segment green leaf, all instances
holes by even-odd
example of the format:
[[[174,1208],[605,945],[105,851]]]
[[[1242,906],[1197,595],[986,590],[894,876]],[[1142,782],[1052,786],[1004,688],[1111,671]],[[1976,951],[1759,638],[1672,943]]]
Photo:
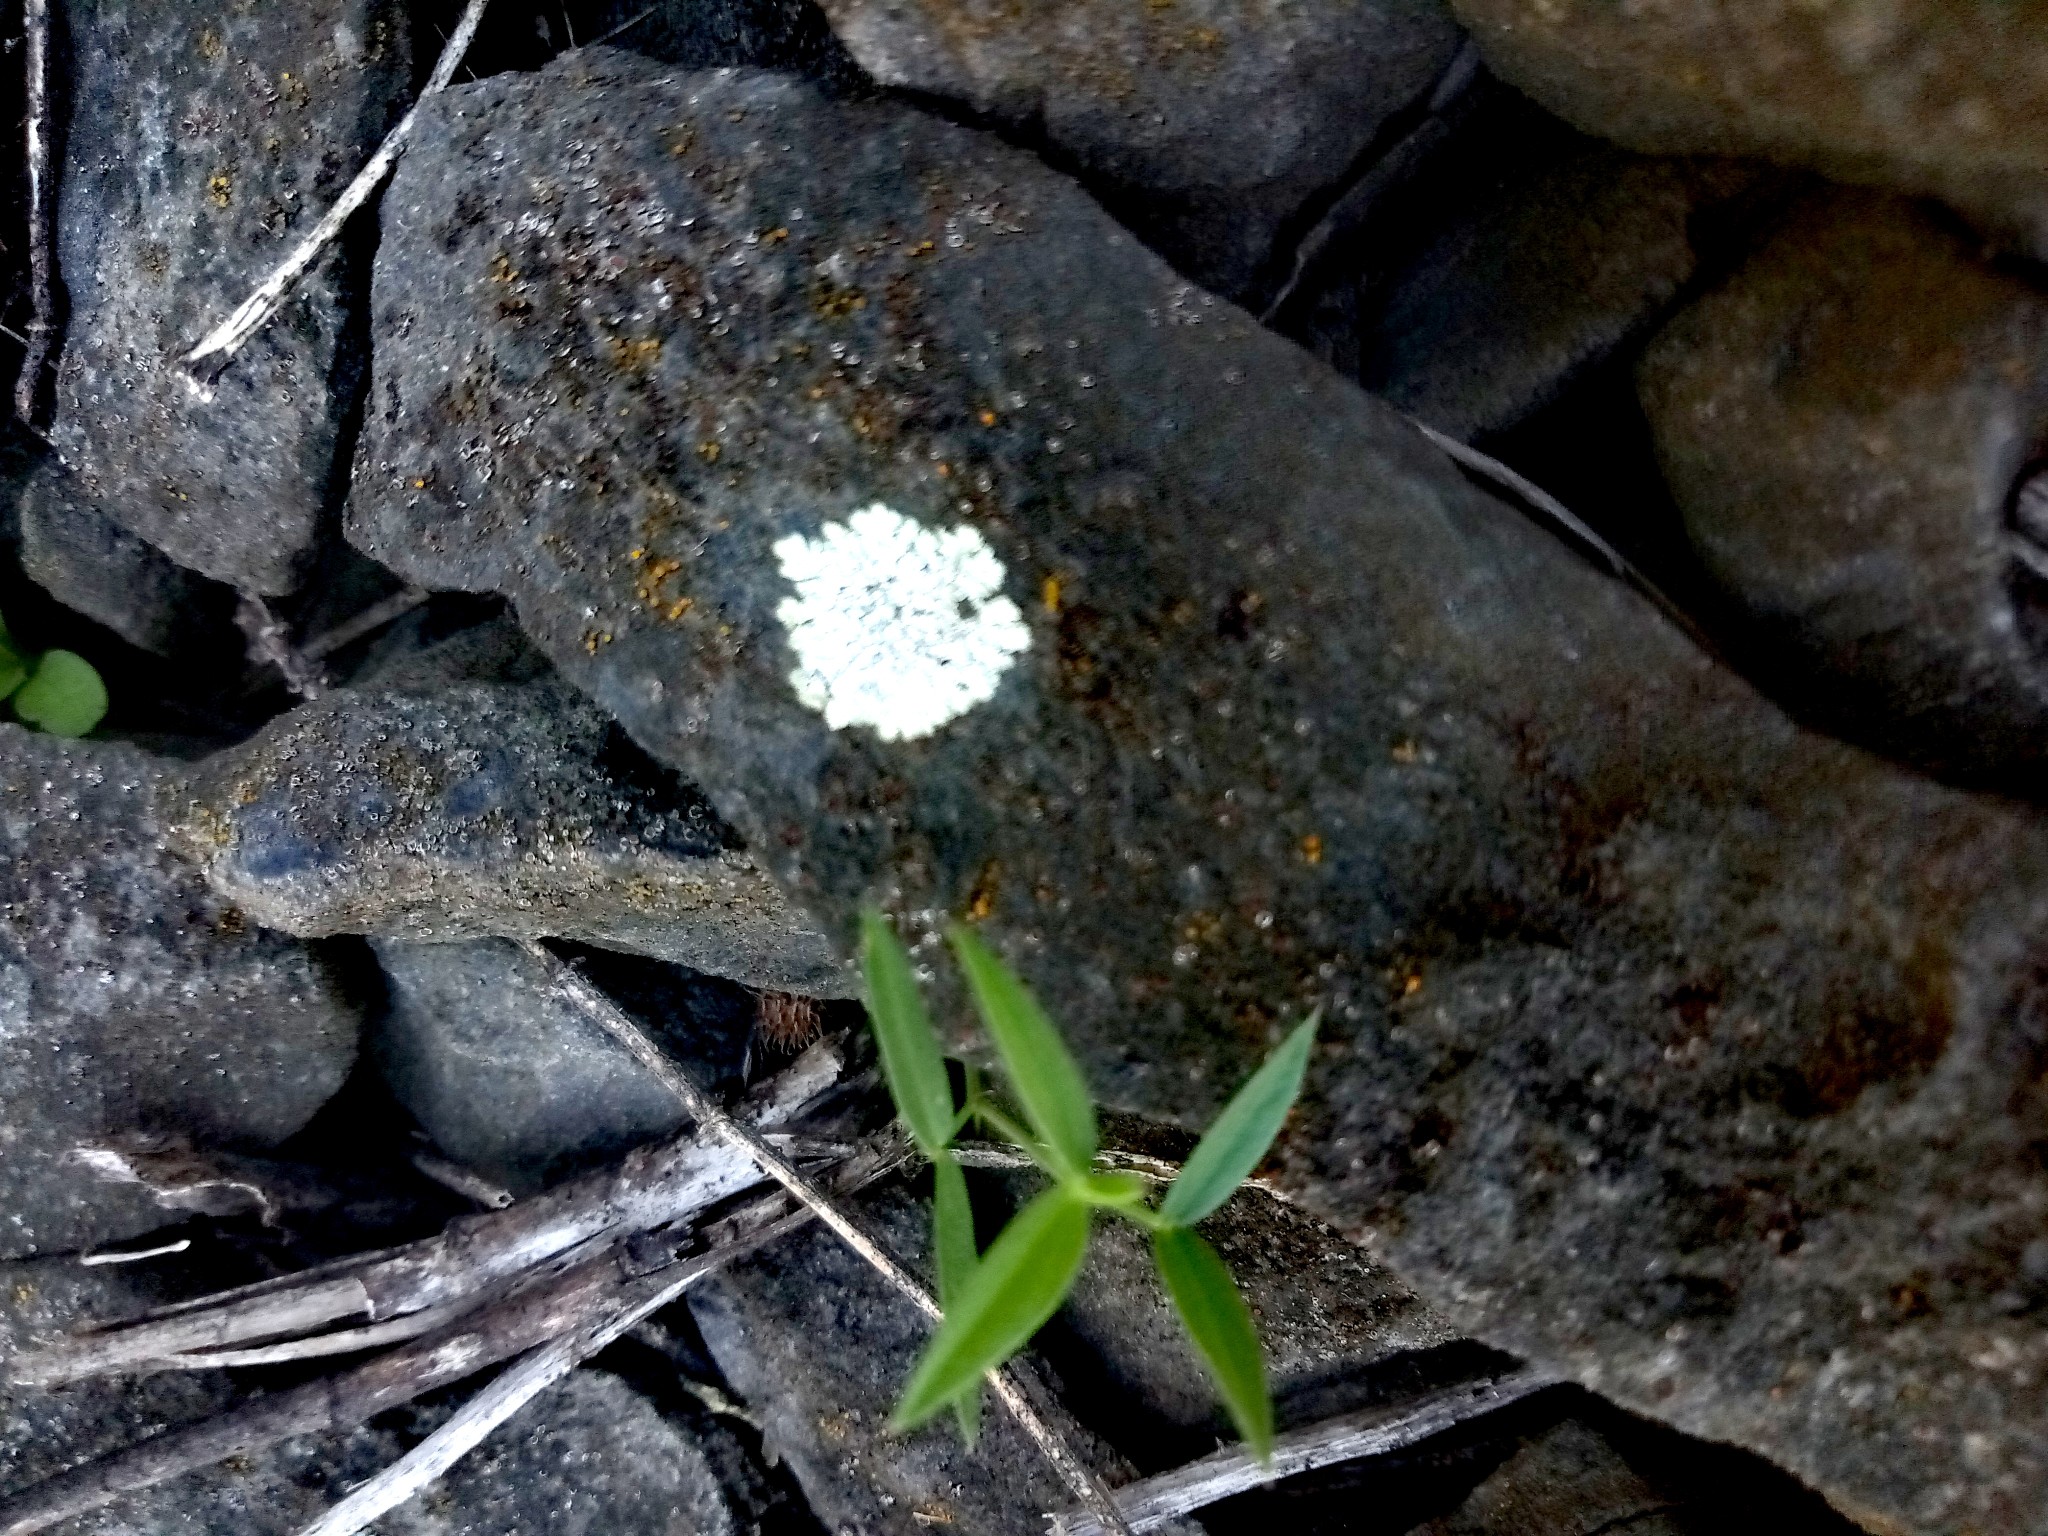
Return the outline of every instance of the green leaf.
[[[31,677],[13,695],[14,710],[21,719],[55,736],[78,737],[89,733],[105,715],[109,700],[100,676],[90,663],[70,650],[49,650],[40,658]]]
[[[1029,1340],[1061,1304],[1077,1276],[1087,1245],[1091,1211],[1062,1187],[1056,1186],[1038,1195],[1011,1221],[982,1258],[964,1291],[947,1310],[943,1323],[913,1371],[891,1422],[896,1430],[914,1429],[941,1411]]]
[[[1048,1017],[1020,979],[972,932],[956,925],[949,935],[981,1015],[1000,1053],[1011,1089],[1059,1175],[1078,1179],[1086,1173],[1097,1149],[1098,1129],[1093,1104],[1083,1076]]]
[[[1159,1231],[1153,1237],[1154,1259],[1171,1297],[1239,1433],[1263,1462],[1270,1459],[1274,1437],[1273,1414],[1260,1344],[1247,1308],[1226,1266],[1210,1245],[1195,1233],[1179,1228]]]
[[[943,1152],[934,1163],[933,1246],[941,1308],[949,1314],[955,1309],[979,1262],[971,1207],[963,1171],[951,1155]],[[964,1442],[971,1447],[978,1437],[981,1403],[981,1383],[978,1377],[952,1405]]]
[[[936,1162],[956,1131],[952,1090],[944,1059],[921,997],[908,955],[879,911],[868,908],[861,916],[864,999],[881,1054],[885,1078],[901,1119],[924,1154]]]
[[[29,674],[27,663],[4,634],[4,630],[0,630],[0,698],[4,698],[13,693],[25,682]]]
[[[1282,1127],[1300,1089],[1320,1015],[1310,1015],[1240,1088],[1185,1162],[1159,1209],[1161,1217],[1177,1226],[1191,1226],[1219,1208],[1259,1163]]]

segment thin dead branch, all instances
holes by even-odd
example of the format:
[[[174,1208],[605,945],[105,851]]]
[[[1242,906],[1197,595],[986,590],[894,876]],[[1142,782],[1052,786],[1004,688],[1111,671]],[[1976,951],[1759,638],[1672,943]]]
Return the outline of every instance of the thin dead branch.
[[[225,1352],[275,1346],[304,1337],[306,1345],[293,1358],[358,1349],[402,1335],[402,1325],[366,1338],[359,1328],[474,1304],[543,1261],[608,1236],[674,1224],[761,1182],[754,1163],[696,1129],[630,1153],[615,1166],[573,1179],[510,1207],[459,1219],[434,1238],[345,1260],[154,1312],[24,1353],[12,1363],[14,1380],[46,1387],[92,1375],[211,1367],[229,1362]],[[844,1062],[834,1042],[822,1042],[751,1094],[745,1113],[763,1126],[782,1125],[839,1078]],[[354,1331],[306,1337],[345,1319],[360,1325]]]
[[[700,1126],[744,1152],[933,1322],[943,1316],[934,1295],[816,1185],[769,1147],[756,1132],[730,1116],[696,1085],[612,999],[539,941],[528,939],[521,946],[544,967],[561,993],[621,1044],[680,1101]],[[1074,1494],[1110,1533],[1126,1529],[1108,1492],[1090,1466],[1073,1449],[1067,1437],[1035,1403],[1023,1383],[1027,1368],[1016,1362],[989,1373],[995,1395]]]
[[[1340,1416],[1279,1436],[1270,1462],[1263,1465],[1243,1446],[1227,1448],[1192,1463],[1124,1487],[1114,1497],[1131,1531],[1142,1533],[1220,1501],[1308,1471],[1408,1449],[1451,1428],[1493,1412],[1561,1383],[1560,1377],[1525,1368],[1505,1375],[1469,1382],[1400,1403]],[[1105,1527],[1089,1512],[1072,1512],[1055,1520],[1060,1536],[1105,1536]]]
[[[24,341],[24,356],[16,382],[14,406],[17,418],[32,429],[37,427],[45,378],[58,332],[55,243],[56,191],[52,162],[51,27],[49,0],[24,0],[27,212],[32,317]]]
[[[423,104],[448,86],[474,38],[489,0],[468,0],[418,100],[390,132],[317,225],[245,301],[181,359],[194,390],[204,396],[239,349],[264,327],[300,280],[392,170],[414,131]]]

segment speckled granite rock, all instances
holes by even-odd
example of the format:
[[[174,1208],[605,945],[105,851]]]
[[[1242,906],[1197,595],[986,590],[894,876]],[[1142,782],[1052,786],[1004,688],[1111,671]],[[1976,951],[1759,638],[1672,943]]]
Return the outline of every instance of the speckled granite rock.
[[[262,930],[228,899],[209,892],[195,870],[169,854],[153,800],[168,765],[120,744],[62,741],[0,724],[0,1247],[0,1257],[87,1246],[163,1225],[164,1212],[144,1190],[102,1182],[68,1160],[74,1147],[106,1135],[140,1131],[181,1133],[202,1144],[274,1144],[301,1128],[342,1082],[354,1058],[360,1017],[320,958],[301,943]]]
[[[375,1529],[387,1536],[729,1536],[738,1530],[716,1478],[699,1445],[614,1376],[582,1370],[541,1398],[457,1466],[427,1494],[380,1520]],[[165,1373],[128,1380],[97,1379],[52,1392],[7,1384],[6,1358],[30,1341],[86,1321],[126,1315],[181,1295],[144,1272],[81,1269],[68,1259],[0,1264],[0,1493],[11,1493],[63,1468],[228,1407],[237,1393],[221,1373]],[[396,1458],[453,1411],[445,1406],[398,1412],[346,1435],[292,1439],[265,1453],[173,1480],[59,1529],[94,1536],[293,1536],[353,1486]]]
[[[2019,1536],[2048,1502],[2048,1338],[2029,1317],[2044,1301],[2042,1118],[2048,996],[2048,828],[2024,806],[1966,796],[1804,731],[1525,519],[1476,492],[1390,410],[1164,268],[1069,183],[1020,154],[897,105],[842,105],[758,74],[686,77],[598,52],[441,99],[387,195],[374,301],[381,370],[352,506],[352,537],[415,581],[507,593],[554,662],[707,793],[780,879],[838,932],[866,898],[886,903],[920,944],[947,913],[972,914],[1040,989],[1114,1104],[1200,1123],[1295,1008],[1323,1003],[1324,1042],[1281,1160],[1305,1204],[1373,1247],[1458,1326],[1695,1432],[1771,1454],[1874,1523]]]
[[[222,639],[232,635],[233,591],[180,565],[125,528],[79,494],[74,476],[47,460],[32,471],[17,500],[20,558],[24,572],[62,603],[102,623],[140,648],[170,657],[184,648],[219,650]]]
[[[1045,144],[1115,208],[1121,218],[1190,277],[1250,303],[1287,275],[1286,232],[1305,229],[1393,119],[1417,111],[1455,54],[1461,37],[1442,0],[1152,0],[1060,0],[1023,7],[988,0],[820,0],[853,57],[878,81],[946,98]]]
[[[1835,177],[1934,195],[2048,255],[2048,54],[2040,45],[2048,14],[2042,0],[1897,0],[1885,5],[1801,0],[1666,0],[1656,5],[1616,5],[1610,0],[1449,0],[1497,73],[1576,126],[1651,153],[1757,154],[1822,170]]]
[[[679,1127],[686,1117],[673,1096],[546,980],[544,970],[512,942],[488,940],[474,943],[412,944],[381,940],[374,945],[389,986],[389,1007],[371,1036],[371,1051],[393,1093],[448,1156],[522,1192]],[[702,1083],[717,1078],[701,1059],[736,1028],[742,1035],[752,1026],[751,998],[703,977],[653,1022]]]
[[[176,846],[201,864],[211,885],[258,921],[300,935],[359,933],[413,941],[557,935],[666,959],[767,988],[833,995],[848,985],[830,946],[751,863],[699,794],[649,761],[596,709],[551,678],[520,684],[388,684],[335,692],[283,716],[246,744],[196,766],[168,798]]]
[[[1943,772],[1992,776],[2035,796],[2048,790],[2048,632],[2041,621],[2048,590],[2048,546],[2021,538],[2009,502],[2021,473],[2048,443],[2048,291],[1984,264],[1968,245],[1914,204],[1876,194],[1841,192],[1813,198],[1740,270],[1673,320],[1642,360],[1637,378],[1663,470],[1694,547],[1736,614],[1727,639],[1791,698],[1835,730]]]
[[[301,577],[334,510],[335,455],[365,359],[352,325],[348,250],[330,255],[203,399],[183,381],[176,359],[246,296],[322,213],[404,106],[411,66],[406,7],[393,0],[307,0],[287,6],[222,7],[193,0],[82,0],[64,11],[72,61],[57,253],[72,310],[57,372],[52,439],[80,482],[81,494],[184,567],[262,593],[284,593]]]

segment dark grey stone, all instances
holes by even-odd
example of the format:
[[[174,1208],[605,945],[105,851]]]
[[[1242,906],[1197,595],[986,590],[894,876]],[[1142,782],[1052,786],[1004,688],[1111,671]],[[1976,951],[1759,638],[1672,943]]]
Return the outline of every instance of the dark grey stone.
[[[2039,43],[2042,13],[2034,3],[1954,5],[1953,0],[1897,0],[1882,7],[1816,8],[1795,0],[1763,0],[1738,6],[1719,0],[1666,0],[1655,7],[1520,0],[1449,0],[1497,74],[1579,128],[1646,153],[1752,154],[1821,170],[1836,178],[1940,196],[1989,227],[2048,256],[2048,64]]]
[[[1839,731],[1944,773],[1990,775],[2036,796],[2048,788],[2047,551],[2008,515],[2016,481],[2048,443],[2048,293],[1983,262],[1978,252],[1915,205],[1875,193],[1835,192],[1810,199],[1747,264],[1672,320],[1640,363],[1637,380],[1661,465],[1693,546],[1730,606],[1729,642],[1794,703]]]
[[[380,1520],[375,1528],[387,1536],[726,1536],[737,1529],[715,1474],[697,1441],[615,1377],[586,1369],[535,1401],[427,1492]],[[11,1493],[76,1463],[220,1411],[234,1404],[238,1394],[222,1373],[163,1373],[130,1379],[99,1379],[49,1392],[8,1383],[6,1359],[25,1345],[86,1322],[131,1315],[181,1294],[136,1268],[87,1270],[66,1259],[0,1264],[0,1493]],[[60,1528],[81,1536],[288,1536],[445,1420],[453,1404],[402,1411],[344,1435],[295,1438],[267,1451],[162,1484]]]
[[[1581,1420],[1568,1419],[1525,1435],[1507,1459],[1489,1474],[1453,1512],[1415,1527],[1409,1536],[1588,1536],[1624,1530],[1631,1536],[1684,1536],[1689,1528],[1672,1510],[1673,1500],[1632,1468],[1599,1432]]]
[[[300,1129],[341,1084],[354,1058],[360,1017],[325,963],[304,944],[259,929],[230,899],[210,893],[196,871],[168,853],[154,800],[168,765],[121,744],[63,741],[0,724],[0,1051],[0,1257],[79,1247],[147,1231],[165,1222],[163,1209],[140,1187],[105,1183],[71,1160],[73,1149],[107,1134],[177,1132],[205,1145],[273,1145]]]
[[[1290,234],[1298,236],[1397,117],[1417,111],[1454,57],[1461,35],[1442,0],[1314,0],[1285,6],[1228,0],[1068,0],[1019,6],[996,0],[821,0],[822,7],[858,64],[879,81],[959,102],[994,123],[1043,142],[1129,225],[1184,272],[1217,291],[1252,302],[1288,275]]]
[[[345,250],[329,255],[203,398],[184,379],[177,359],[245,298],[329,205],[401,110],[410,84],[407,8],[395,0],[308,0],[290,5],[222,7],[190,0],[83,0],[64,11],[72,52],[65,171],[59,195],[59,259],[72,310],[57,373],[52,439],[80,482],[80,495],[183,566],[261,594],[288,592],[304,573],[332,511],[337,449],[363,363]]]
[[[414,941],[557,935],[678,962],[758,986],[821,995],[843,994],[847,983],[829,944],[753,865],[700,795],[622,738],[603,713],[550,677],[522,684],[407,682],[336,691],[281,717],[245,745],[217,754],[192,770],[173,793],[173,838],[219,892],[264,924],[304,936],[356,933]]]
[[[1651,327],[1694,277],[1701,261],[1694,227],[1699,214],[1755,181],[1754,169],[1734,163],[1647,158],[1604,147],[1583,148],[1465,208],[1394,277],[1362,329],[1360,378],[1367,388],[1442,431],[1465,440],[1511,427],[1552,400],[1578,376]]]
[[[449,1156],[521,1191],[537,1188],[553,1174],[677,1129],[686,1117],[672,1095],[547,981],[544,969],[508,940],[463,944],[410,944],[379,940],[375,947],[390,988],[389,1008],[371,1039],[373,1052],[396,1097]]]
[[[129,532],[79,493],[73,475],[47,459],[30,474],[17,503],[22,570],[57,600],[103,624],[142,649],[170,657],[193,650],[220,650],[224,637],[232,635],[231,616],[234,600],[232,591],[176,563],[151,544]]]
[[[2048,828],[2024,805],[1966,795],[1800,729],[1636,598],[1465,481],[1390,409],[1167,270],[1068,182],[1014,151],[896,104],[846,105],[758,74],[684,77],[597,52],[442,98],[388,192],[374,298],[381,370],[352,505],[352,537],[414,581],[506,593],[554,663],[704,790],[785,885],[841,936],[862,900],[884,903],[931,962],[943,1020],[967,1018],[932,932],[949,913],[972,916],[1040,991],[1112,1104],[1201,1125],[1297,1009],[1323,1005],[1324,1040],[1278,1163],[1305,1205],[1377,1251],[1457,1326],[1694,1432],[1771,1454],[1852,1508],[1904,1530],[2036,1533],[2048,1486],[2048,1347],[2029,1253],[2048,1194],[2039,1148],[2048,1008]]]

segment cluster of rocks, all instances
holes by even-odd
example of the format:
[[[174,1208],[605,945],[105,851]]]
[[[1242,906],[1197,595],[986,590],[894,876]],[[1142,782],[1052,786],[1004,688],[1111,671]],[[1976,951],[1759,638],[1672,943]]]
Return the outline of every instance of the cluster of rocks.
[[[1269,1171],[1293,1204],[1245,1193],[1215,1226],[1253,1300],[1288,1424],[1461,1379],[1504,1350],[1578,1383],[1414,1456],[1323,1475],[1204,1515],[1333,1530],[1368,1496],[1396,1529],[1534,1536],[1766,1520],[2039,1536],[2048,1489],[2048,820],[2048,60],[2041,7],[1542,0],[1046,0],[498,1],[456,86],[427,100],[392,183],[238,358],[196,378],[177,359],[273,267],[406,108],[457,7],[379,0],[215,9],[180,0],[71,0],[57,249],[70,304],[43,452],[9,447],[6,616],[99,659],[116,701],[103,739],[66,743],[0,724],[0,1295],[7,1341],[202,1288],[277,1246],[275,1213],[216,1210],[171,1181],[97,1176],[169,1147],[330,1167],[366,1138],[406,1139],[521,1194],[679,1125],[667,1093],[554,989],[518,939],[569,940],[704,1080],[735,1088],[760,1066],[759,999],[847,1000],[854,914],[877,903],[932,962],[938,1010],[965,1055],[981,1051],[937,949],[945,920],[971,918],[1039,990],[1115,1110],[1196,1129],[1296,1013],[1324,1011],[1309,1088]],[[388,1529],[1036,1531],[1064,1491],[1016,1428],[994,1416],[979,1447],[883,1430],[923,1322],[827,1235],[807,1234],[718,1279],[572,1382]],[[1199,1456],[1224,1428],[1137,1247],[1108,1239],[1038,1354],[1099,1465],[1128,1477]],[[440,1403],[141,1499],[112,1529],[286,1531],[446,1416]],[[241,1382],[161,1377],[60,1398],[8,1388],[0,1492],[233,1399]],[[1474,479],[1416,421],[1564,491],[1638,574],[1622,582],[1501,478]],[[244,669],[225,636],[242,623],[306,647],[300,700]],[[166,1229],[200,1257],[85,1270],[74,1256]],[[352,1232],[362,1246],[447,1212],[424,1183]],[[870,1221],[920,1258],[915,1186],[873,1195]]]

